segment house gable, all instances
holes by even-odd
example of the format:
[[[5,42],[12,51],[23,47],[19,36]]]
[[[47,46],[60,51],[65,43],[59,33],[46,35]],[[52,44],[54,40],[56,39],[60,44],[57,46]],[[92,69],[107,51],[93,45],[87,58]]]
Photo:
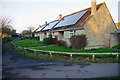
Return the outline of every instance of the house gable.
[[[99,9],[98,9],[94,15],[91,15],[91,17],[86,23],[85,27],[83,28],[85,28],[85,32],[88,39],[88,44],[89,42],[88,46],[90,47],[91,46],[103,47],[105,43],[105,37],[110,37],[111,33],[115,32],[116,31],[116,27],[113,20],[107,7],[105,3],[103,3]],[[109,41],[109,40],[110,39],[106,40]]]
[[[92,33],[97,34],[101,34],[115,32],[116,31],[116,27],[112,18],[107,7],[105,3],[103,3],[103,4],[93,16],[92,14],[92,17],[88,20],[86,24],[86,29],[87,27],[90,28],[85,30],[91,30]]]

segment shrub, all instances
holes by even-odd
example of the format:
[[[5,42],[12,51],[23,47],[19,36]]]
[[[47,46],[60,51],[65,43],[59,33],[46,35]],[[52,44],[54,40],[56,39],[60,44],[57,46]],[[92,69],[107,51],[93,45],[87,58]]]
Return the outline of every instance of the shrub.
[[[120,45],[117,45],[111,48],[117,49],[120,49]]]
[[[57,44],[57,38],[52,38],[52,44]]]
[[[78,49],[83,50],[85,48],[87,44],[87,40],[86,35],[75,35],[77,36],[72,36],[70,39],[71,46],[73,49],[80,50]]]
[[[57,43],[58,46],[62,46],[67,47],[67,43],[66,42],[62,40],[58,40]]]
[[[43,40],[44,44],[47,44],[48,45],[52,43],[52,38],[48,37],[49,38],[44,38]]]
[[[13,39],[10,37],[5,37],[1,39],[3,40],[2,41],[3,43],[12,41]]]

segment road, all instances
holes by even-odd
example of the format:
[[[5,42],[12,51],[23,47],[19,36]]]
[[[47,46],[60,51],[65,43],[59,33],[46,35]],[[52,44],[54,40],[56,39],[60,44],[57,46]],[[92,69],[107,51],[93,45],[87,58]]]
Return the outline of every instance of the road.
[[[114,63],[83,63],[77,63],[61,62],[53,61],[41,60],[43,61],[24,57],[20,55],[16,54],[16,53],[13,48],[12,48],[10,43],[7,43],[3,45],[3,50],[2,65],[3,71],[2,69],[3,78],[92,78],[111,77],[118,76],[118,65],[120,65],[120,64]]]

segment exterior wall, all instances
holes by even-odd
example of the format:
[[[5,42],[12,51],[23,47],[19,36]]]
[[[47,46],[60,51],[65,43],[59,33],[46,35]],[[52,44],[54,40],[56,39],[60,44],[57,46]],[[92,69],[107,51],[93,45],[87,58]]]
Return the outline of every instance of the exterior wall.
[[[70,31],[64,31],[64,39],[69,39],[70,37]]]
[[[34,36],[37,37],[37,33],[36,32]]]
[[[53,32],[55,33],[52,33],[53,38],[55,38],[56,35],[58,39],[58,32]]]
[[[69,42],[70,35],[70,31],[64,31],[64,38],[62,40],[66,41],[67,45],[70,46],[70,40]]]
[[[43,41],[44,37],[44,33],[40,33],[39,38],[40,41]]]
[[[76,35],[86,34],[85,31],[86,30],[76,30]]]
[[[120,34],[111,34],[110,38],[111,37],[110,43],[111,42],[110,44],[111,46],[112,47],[119,44],[118,40],[119,41],[118,35]]]
[[[67,39],[71,37],[70,32],[71,31],[64,31],[64,38],[66,39],[67,37]],[[76,35],[86,34],[85,33],[85,31],[83,30],[76,30]]]
[[[62,40],[64,37],[64,31],[60,32],[58,32],[58,40]]]
[[[103,4],[100,8],[96,13],[97,14],[92,15],[92,16],[86,24],[85,26],[85,30],[88,41],[88,45],[87,48],[92,47],[96,47],[94,48],[100,47],[104,47],[104,46],[106,42],[105,41],[106,35],[109,36],[107,35],[112,35],[110,34],[116,31],[115,25],[113,21],[107,8],[105,4]],[[112,42],[115,43],[109,46],[111,47],[115,45],[116,42]],[[113,41],[115,41],[114,39]],[[109,42],[108,40],[107,42]]]
[[[54,38],[56,35],[58,40],[62,40],[64,37],[64,31],[62,35],[61,33],[62,32],[54,32],[54,34],[52,33]]]
[[[49,33],[39,33],[39,40],[42,41],[43,41],[43,39],[49,36]]]
[[[46,33],[46,37],[49,37],[49,33]]]
[[[70,41],[69,40],[71,36],[70,33],[70,31],[64,31],[64,38],[61,40],[67,41],[65,42],[69,45],[67,46],[70,46]],[[83,30],[76,30],[76,35],[86,34],[85,33],[85,31]]]

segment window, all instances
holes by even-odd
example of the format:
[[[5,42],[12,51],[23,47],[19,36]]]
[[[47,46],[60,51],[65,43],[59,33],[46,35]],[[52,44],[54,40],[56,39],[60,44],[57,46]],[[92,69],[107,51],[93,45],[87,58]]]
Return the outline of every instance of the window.
[[[71,30],[70,33],[70,37],[76,35],[76,30]]]

